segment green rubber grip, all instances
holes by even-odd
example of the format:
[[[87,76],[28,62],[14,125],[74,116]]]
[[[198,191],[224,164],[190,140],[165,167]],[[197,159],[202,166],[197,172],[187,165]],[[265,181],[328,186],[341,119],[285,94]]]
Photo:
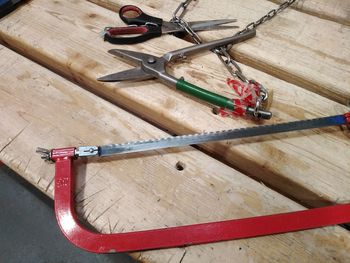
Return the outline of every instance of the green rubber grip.
[[[225,108],[230,110],[234,110],[234,103],[231,99],[209,91],[187,82],[183,79],[179,79],[176,84],[176,89],[177,89],[186,93],[202,100],[210,103],[217,106]]]

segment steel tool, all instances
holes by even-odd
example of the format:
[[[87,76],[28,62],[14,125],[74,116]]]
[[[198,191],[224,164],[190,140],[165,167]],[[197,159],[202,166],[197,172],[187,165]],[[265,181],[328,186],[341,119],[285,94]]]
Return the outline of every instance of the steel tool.
[[[124,27],[106,27],[104,30],[104,39],[109,42],[116,44],[131,44],[143,42],[152,38],[158,37],[164,34],[186,32],[186,30],[180,24],[175,21],[166,22],[159,18],[148,15],[142,11],[139,7],[132,5],[126,5],[121,8],[119,12],[120,18],[130,26]],[[235,19],[220,19],[218,20],[210,20],[189,22],[188,24],[192,29],[193,31],[214,30],[232,28],[237,28],[237,26],[223,26],[221,25],[238,21]]]
[[[136,68],[112,74],[97,79],[100,81],[109,82],[113,82],[131,80],[136,81],[157,78],[166,84],[190,95],[215,105],[232,111],[236,110],[236,106],[233,100],[231,99],[214,93],[187,82],[183,78],[177,79],[166,72],[166,66],[168,62],[177,59],[181,59],[204,50],[210,50],[217,47],[238,43],[248,39],[254,37],[256,33],[254,29],[238,35],[184,48],[166,53],[162,57],[158,57],[148,54],[129,50],[115,49],[109,50],[109,53],[127,60],[137,65]],[[264,110],[261,103],[254,108],[247,106],[241,106],[246,115],[252,116],[257,118],[268,119],[272,116],[270,112]]]
[[[108,253],[173,247],[260,236],[308,229],[350,222],[350,204],[343,204],[301,211],[263,216],[183,226],[132,232],[109,234],[101,234],[92,232],[84,228],[78,221],[74,206],[74,193],[73,160],[78,157],[97,156],[106,156],[188,145],[221,140],[225,140],[277,133],[339,125],[350,125],[350,112],[345,114],[321,118],[278,124],[207,133],[170,137],[162,139],[133,142],[122,144],[113,144],[102,146],[89,146],[64,148],[48,150],[39,147],[37,151],[41,154],[43,159],[54,161],[56,166],[55,185],[55,212],[58,223],[63,233],[72,243],[81,248],[95,253]]]

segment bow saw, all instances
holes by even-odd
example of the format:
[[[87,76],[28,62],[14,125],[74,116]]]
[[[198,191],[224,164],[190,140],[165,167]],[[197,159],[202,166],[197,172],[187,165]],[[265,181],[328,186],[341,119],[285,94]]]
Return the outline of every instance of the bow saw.
[[[346,114],[306,120],[277,124],[196,134],[169,137],[161,139],[140,141],[118,144],[112,144],[101,146],[89,146],[62,148],[49,150],[38,148],[37,152],[41,154],[43,159],[55,162],[55,212],[58,223],[65,236],[75,245],[90,252],[103,253],[138,251],[150,249],[166,248],[253,237],[309,229],[350,222],[350,204],[343,204],[294,212],[247,218],[182,226],[131,232],[110,234],[101,234],[92,232],[84,228],[78,221],[74,206],[74,189],[73,160],[82,157],[100,156],[100,157],[159,149],[198,144],[208,142],[241,138],[325,127],[329,126],[350,125],[350,111]]]

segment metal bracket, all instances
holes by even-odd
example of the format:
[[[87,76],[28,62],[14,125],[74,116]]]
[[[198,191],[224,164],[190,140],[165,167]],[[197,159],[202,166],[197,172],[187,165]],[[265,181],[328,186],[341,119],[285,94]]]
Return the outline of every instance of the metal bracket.
[[[56,149],[50,151],[51,160],[55,161],[55,211],[57,220],[60,228],[69,241],[78,247],[91,252],[100,253],[128,252],[163,248],[176,247],[229,240],[261,236],[315,228],[331,225],[339,224],[350,222],[350,204],[343,204],[325,207],[294,212],[255,217],[190,225],[124,233],[106,234],[95,233],[85,229],[78,221],[74,205],[74,190],[73,161],[75,158],[76,147]]]
[[[75,155],[81,157],[87,157],[98,156],[99,152],[98,146],[81,146],[83,147],[78,147],[75,151]]]

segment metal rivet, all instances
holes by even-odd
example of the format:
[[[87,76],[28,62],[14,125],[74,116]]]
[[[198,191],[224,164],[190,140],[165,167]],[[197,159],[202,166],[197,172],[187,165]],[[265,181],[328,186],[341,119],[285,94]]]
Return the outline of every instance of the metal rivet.
[[[157,60],[153,57],[149,57],[147,61],[149,64],[154,64],[156,61]]]

